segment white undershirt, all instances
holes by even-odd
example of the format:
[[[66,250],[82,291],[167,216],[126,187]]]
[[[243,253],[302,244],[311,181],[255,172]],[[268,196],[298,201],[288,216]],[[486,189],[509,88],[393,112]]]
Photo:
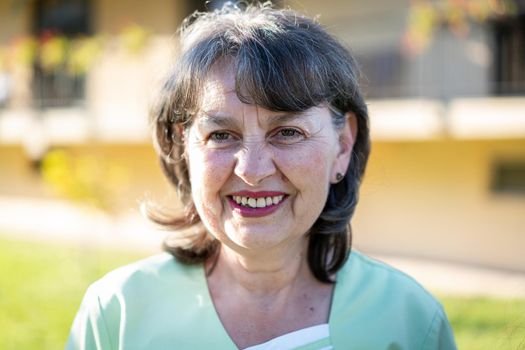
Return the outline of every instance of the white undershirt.
[[[282,335],[266,342],[243,349],[245,350],[278,350],[291,349],[309,344],[325,338],[329,338],[329,327],[327,323],[305,328]],[[334,348],[330,345],[319,350],[330,350]]]

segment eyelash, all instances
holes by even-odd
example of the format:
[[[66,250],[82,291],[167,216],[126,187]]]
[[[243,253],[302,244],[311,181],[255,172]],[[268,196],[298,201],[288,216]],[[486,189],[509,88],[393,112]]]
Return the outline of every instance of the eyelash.
[[[230,132],[224,131],[215,131],[217,132],[212,132],[209,136],[208,140],[210,140],[214,142],[222,143],[228,141],[228,139],[226,138],[221,138],[224,136],[234,137],[233,136]]]
[[[278,144],[281,143],[292,143],[296,141],[300,138],[305,138],[305,133],[298,129],[289,127],[285,127],[277,130],[271,133],[268,137],[271,143],[274,142]],[[239,139],[235,134],[229,131],[221,131],[215,131],[209,134],[207,141],[218,144],[224,144],[233,142]]]
[[[285,127],[287,128],[283,128],[279,129],[271,135],[272,138],[277,137],[279,142],[280,141],[289,142],[294,141],[305,136],[303,132],[295,128]]]

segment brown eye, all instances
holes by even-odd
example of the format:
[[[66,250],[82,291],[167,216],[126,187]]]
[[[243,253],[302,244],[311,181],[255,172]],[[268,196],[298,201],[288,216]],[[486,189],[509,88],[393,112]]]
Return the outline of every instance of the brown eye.
[[[291,137],[298,136],[299,132],[297,130],[293,129],[283,129],[278,132],[284,137]]]
[[[305,136],[303,132],[295,128],[281,128],[275,132],[271,138],[274,142],[278,143],[287,144],[296,142],[302,140]]]
[[[233,137],[232,136],[230,133],[226,132],[212,132],[214,133],[210,134],[209,140],[220,142],[226,141]]]
[[[222,148],[229,147],[236,144],[240,140],[236,134],[229,131],[214,131],[209,134],[206,140],[206,144],[211,148]]]

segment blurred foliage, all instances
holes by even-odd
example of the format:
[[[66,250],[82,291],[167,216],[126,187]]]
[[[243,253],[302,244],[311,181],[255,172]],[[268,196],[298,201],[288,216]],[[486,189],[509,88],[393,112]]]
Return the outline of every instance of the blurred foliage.
[[[49,35],[49,37],[45,37],[41,42],[40,47],[40,52],[39,59],[41,67],[45,71],[53,71],[64,64],[66,62],[68,49],[69,49],[69,41],[63,36],[55,36]]]
[[[7,48],[8,54],[7,58],[8,62],[13,65],[16,63],[21,65],[26,66],[32,65],[36,58],[37,42],[34,38],[30,37],[21,37],[12,41],[11,45]]]
[[[141,52],[145,47],[147,43],[149,35],[149,31],[143,27],[135,24],[133,24],[124,28],[120,34],[119,38],[122,44],[125,48],[129,52],[137,54]]]
[[[413,54],[418,54],[425,50],[430,44],[437,29],[439,29],[442,25],[446,25],[453,34],[460,36],[464,36],[468,35],[471,22],[483,22],[495,18],[515,15],[517,12],[517,4],[512,0],[412,0],[409,10],[407,24],[403,40],[403,45],[406,53]]]
[[[44,71],[51,72],[65,67],[67,72],[72,75],[85,75],[93,66],[100,55],[105,51],[120,50],[132,55],[141,54],[148,43],[151,34],[149,30],[136,24],[132,24],[125,27],[110,41],[107,35],[102,34],[91,36],[83,36],[70,38],[51,32],[45,32],[38,38],[30,36],[21,36],[12,40],[9,45],[0,48],[0,68],[5,70],[17,67],[31,67],[37,62]]]
[[[114,209],[113,199],[118,198],[119,194],[126,189],[129,183],[129,170],[121,165],[115,164],[93,156],[79,156],[65,150],[52,150],[43,158],[41,168],[43,180],[59,195],[67,199],[86,204],[105,210],[110,211]]]
[[[97,37],[85,37],[77,39],[71,43],[71,49],[68,60],[68,72],[72,75],[83,75],[90,69],[104,48],[105,40],[102,36]]]

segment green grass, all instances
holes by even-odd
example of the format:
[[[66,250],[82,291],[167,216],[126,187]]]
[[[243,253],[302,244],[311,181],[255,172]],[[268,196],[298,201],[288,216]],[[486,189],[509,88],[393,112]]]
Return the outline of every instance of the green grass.
[[[0,237],[0,349],[8,350],[15,349],[63,349],[68,335],[71,324],[87,286],[113,268],[138,259],[144,256],[137,253],[104,250],[76,245],[63,245],[16,241]]]
[[[439,298],[443,304],[454,330],[457,344],[459,349],[471,350],[496,349],[525,349],[525,299],[516,299],[508,300],[504,299],[482,298],[464,298],[445,296]]]
[[[62,245],[45,243],[23,242],[0,237],[0,349],[63,349],[73,319],[87,286],[92,282],[116,267],[144,257],[144,254],[112,250],[91,248],[80,245]],[[440,299],[444,305],[455,332],[458,348],[467,350],[500,349],[525,349],[525,300],[512,300],[481,298],[464,298],[441,295]]]

